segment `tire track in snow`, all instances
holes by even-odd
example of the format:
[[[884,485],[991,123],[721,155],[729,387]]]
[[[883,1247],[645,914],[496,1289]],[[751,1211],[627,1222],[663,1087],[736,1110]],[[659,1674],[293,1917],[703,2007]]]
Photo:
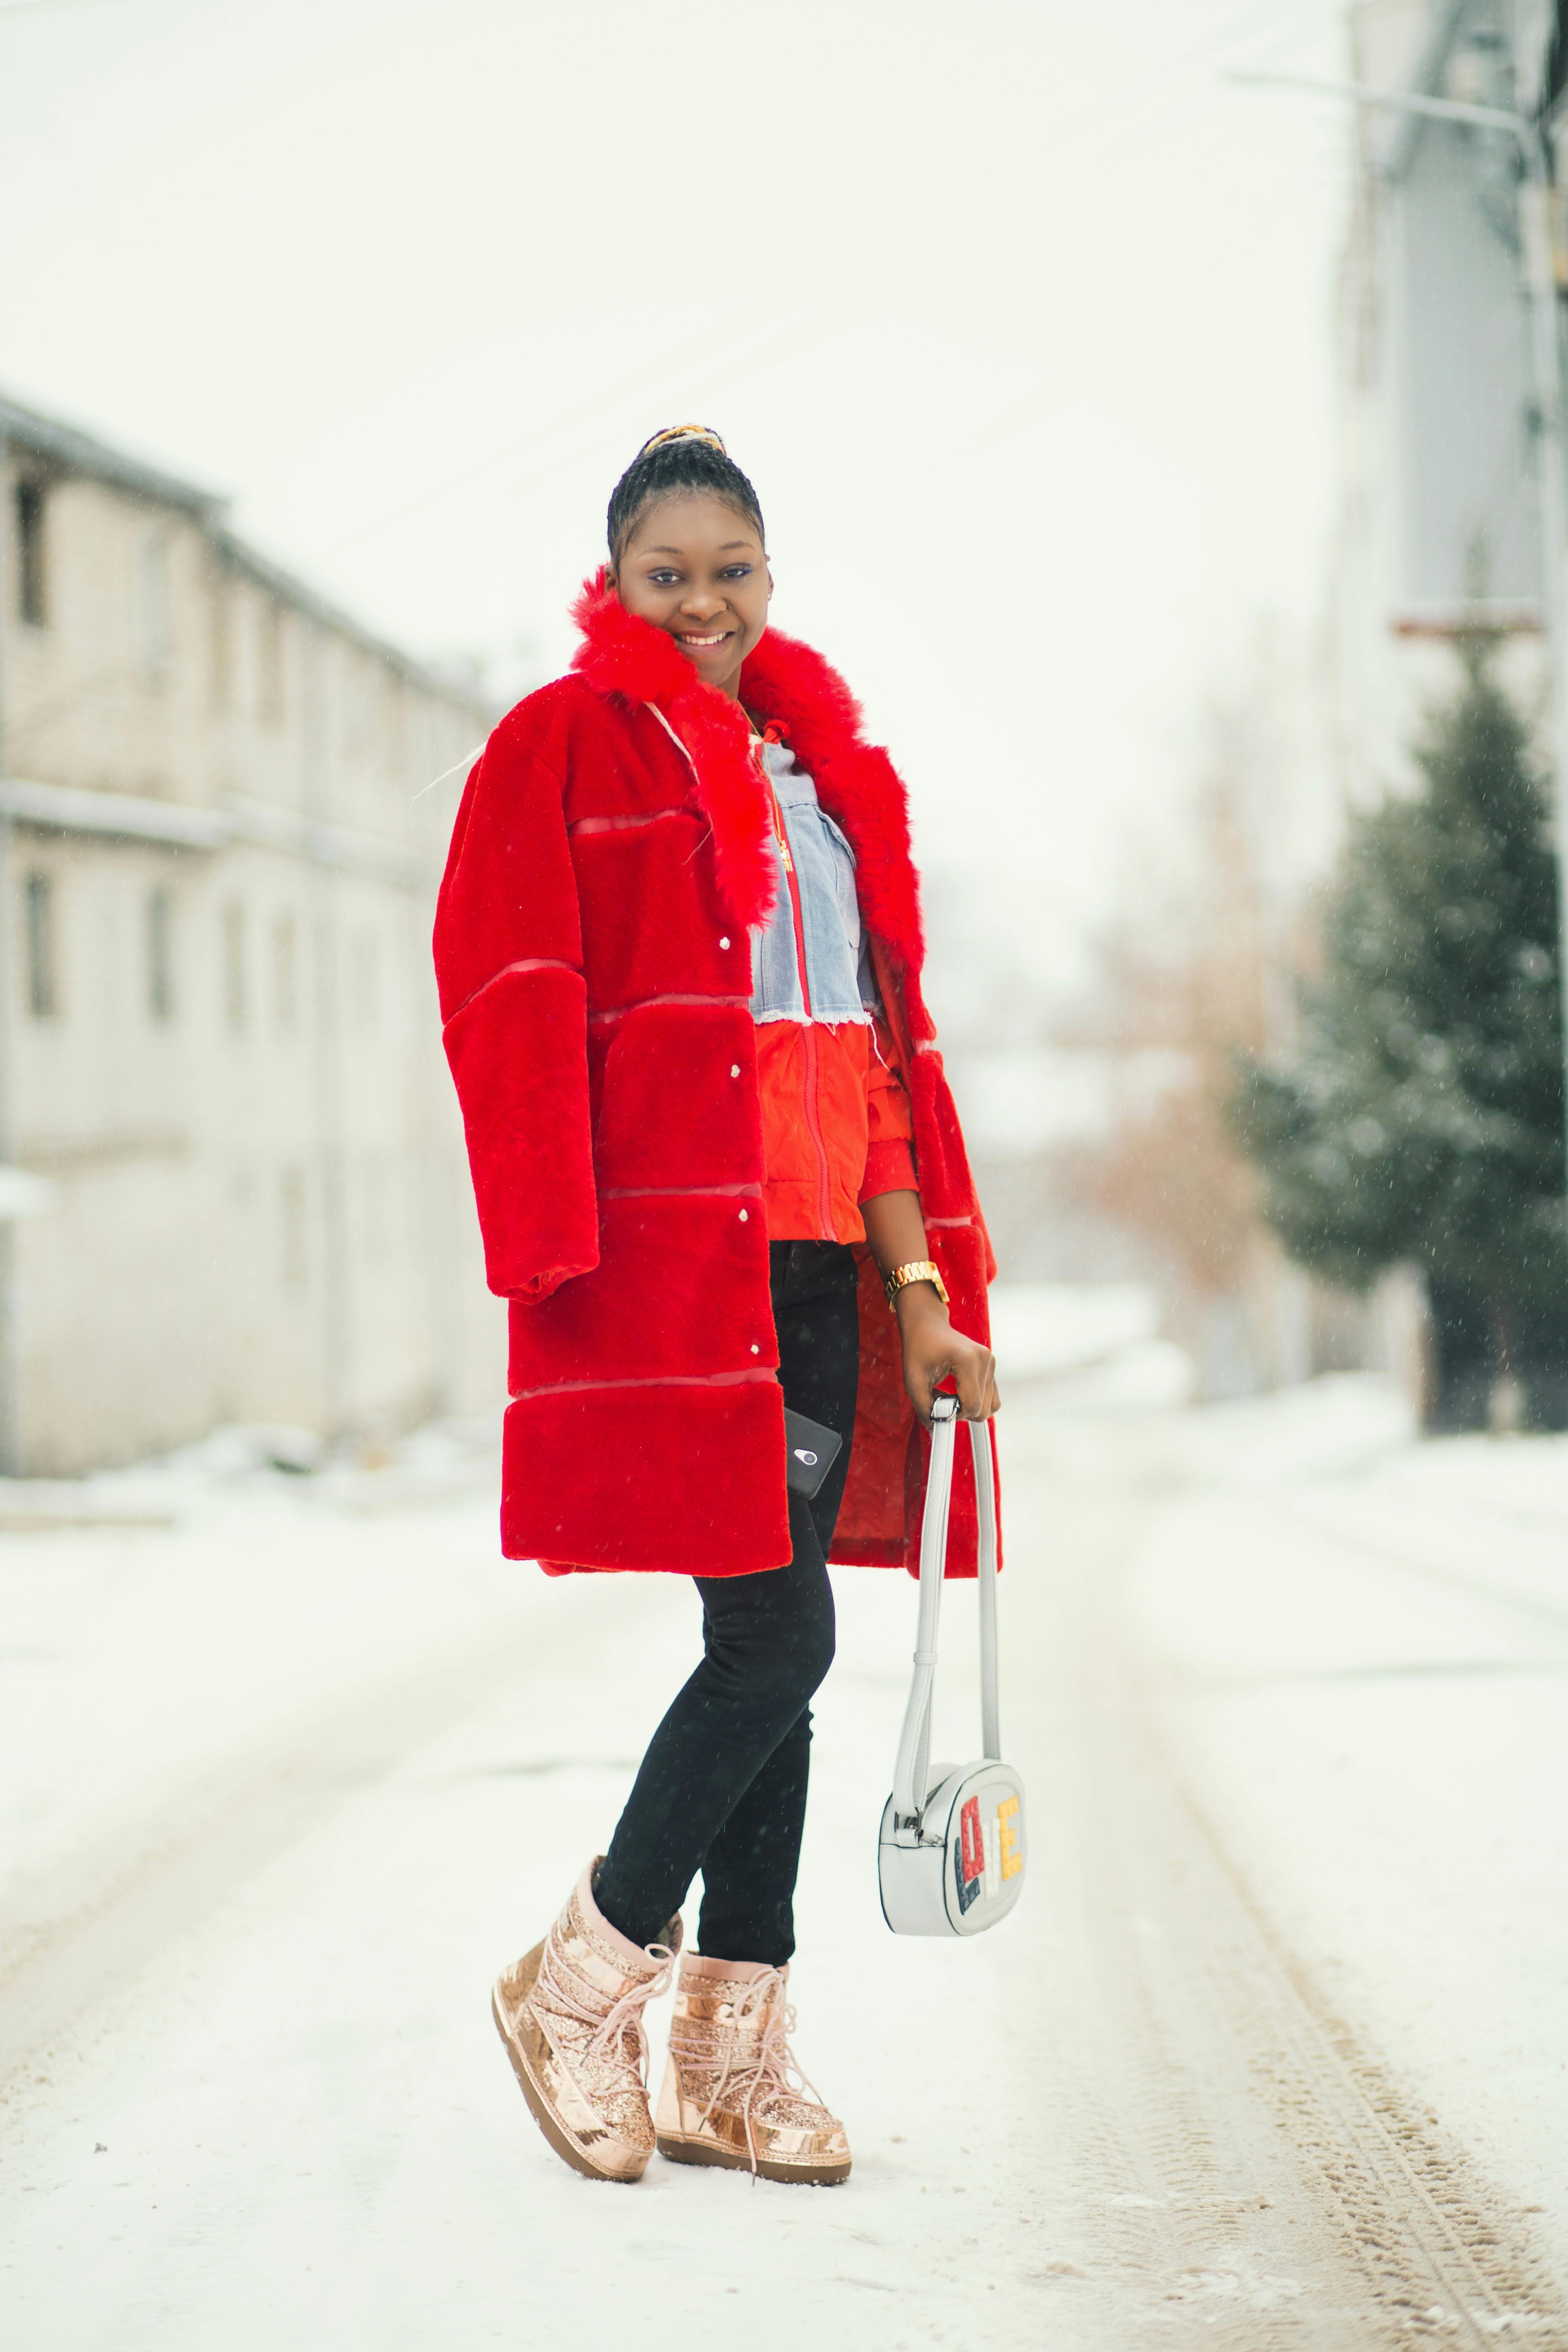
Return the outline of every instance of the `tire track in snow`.
[[[141,1968],[336,1811],[396,1769],[405,1759],[581,1637],[574,1614],[531,1612],[500,1619],[363,1685],[331,1694],[225,1754],[207,1760],[154,1811],[100,1830],[88,1844],[7,1890],[0,1934],[0,2091],[60,2044],[79,2053],[108,2027],[107,2007],[121,2005]]]
[[[1318,1991],[1303,1964],[1285,1948],[1210,1820],[1172,1762],[1172,1785],[1245,1925],[1246,1974],[1259,2087],[1331,2200],[1381,2309],[1410,2337],[1487,2346],[1507,2333],[1551,2352],[1568,2347],[1562,2294],[1549,2270],[1510,2215],[1427,2115],[1421,2115]]]
[[[1247,1489],[1255,1497],[1314,1534],[1351,1552],[1417,1575],[1471,1598],[1519,1612],[1560,1630],[1568,1623],[1568,1606],[1491,1580],[1472,1575],[1337,1523],[1333,1517],[1312,1511],[1286,1495]]]
[[[1059,1478],[1045,1481],[1030,1519],[1057,1532],[1037,1591],[1014,1589],[1008,1608],[1027,1621],[1027,1647],[1053,1666],[1020,1757],[1034,1797],[1031,1906],[1050,1905],[1060,1927],[1036,1942],[1028,1982],[1020,1975],[1009,2012],[1033,2021],[1018,2069],[1035,2107],[1051,2119],[1049,2170],[1035,2193],[1033,2221],[1049,2229],[1054,2261],[1026,2274],[1052,2294],[1047,2341],[1122,2347],[1201,2343],[1225,2352],[1373,2352],[1408,2341],[1379,2309],[1348,2246],[1341,2218],[1278,2112],[1257,2096],[1258,2065],[1272,2054],[1257,2013],[1254,1948],[1150,1740],[1141,1692],[1129,1666],[1117,1599],[1142,1510],[1128,1480],[1076,1493],[1065,1513]]]
[[[1092,2263],[1142,2277],[1161,2340],[1201,2339],[1233,2352],[1495,2344],[1500,2337],[1568,2352],[1568,2308],[1522,2221],[1330,2006],[1271,1921],[1184,1771],[1179,1743],[1162,1722],[1162,1681],[1120,1603],[1135,1547],[1125,1540],[1101,1552],[1098,1572],[1077,1578],[1053,1636],[1067,1669],[1050,1702],[1062,1720],[1049,1778],[1078,1853],[1048,1898],[1076,1910],[1085,1944],[1082,2015],[1096,2021],[1100,2045],[1073,2071],[1102,2084],[1109,2124],[1085,2191],[1103,2204],[1110,2177],[1121,2184],[1094,2236]],[[1036,1797],[1036,1871],[1043,1861],[1039,1796]]]

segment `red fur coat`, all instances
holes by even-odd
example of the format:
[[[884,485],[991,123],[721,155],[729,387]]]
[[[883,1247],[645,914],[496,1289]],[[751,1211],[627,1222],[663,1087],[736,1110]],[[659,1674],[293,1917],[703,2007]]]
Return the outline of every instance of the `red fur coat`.
[[[629,614],[598,582],[574,608],[584,638],[570,674],[525,698],[496,729],[467,782],[439,899],[434,940],[446,1045],[464,1118],[491,1290],[511,1301],[502,1512],[503,1551],[547,1567],[742,1575],[788,1559],[783,1420],[769,1291],[749,932],[768,912],[774,873],[768,814],[742,709],[700,681],[667,634]],[[923,950],[904,791],[885,752],[862,740],[858,707],[834,670],[805,646],[770,629],[744,667],[745,705],[780,726],[856,853],[859,898],[913,1115],[921,1206],[958,1328],[984,1340],[993,1259],[919,980]],[[860,1396],[835,1559],[915,1567],[926,1443],[903,1392],[897,1325],[862,1250]],[[973,1573],[975,1523],[969,1448],[959,1448],[950,1565]]]

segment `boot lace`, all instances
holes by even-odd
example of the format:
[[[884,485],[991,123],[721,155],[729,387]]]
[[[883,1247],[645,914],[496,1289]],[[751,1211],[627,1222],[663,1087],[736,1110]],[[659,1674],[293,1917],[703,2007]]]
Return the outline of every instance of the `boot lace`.
[[[623,2040],[628,2030],[636,2029],[637,2077],[647,2087],[649,2051],[643,2013],[648,2001],[665,1992],[670,1982],[676,1955],[669,1946],[656,1943],[644,1948],[647,1958],[658,1964],[650,1978],[634,1982],[605,2010],[603,1996],[574,1975],[563,1957],[558,1959],[554,1935],[548,1938],[533,1989],[540,2004],[593,2029],[582,2053],[587,2059],[613,2058],[630,2064]],[[577,1987],[589,1993],[585,2000]]]
[[[702,2071],[719,2063],[718,2078],[700,2121],[707,2123],[728,2089],[741,2094],[740,2112],[745,2125],[751,2168],[754,2176],[759,2168],[752,2113],[759,2099],[777,2095],[799,2100],[806,2095],[821,2108],[826,2104],[793,2053],[789,2042],[796,2024],[795,2010],[782,2000],[784,1979],[781,1970],[773,1968],[751,1982],[727,2026],[720,2029],[720,2042],[678,2035],[673,2022],[668,2044],[677,2060]],[[768,2011],[760,2028],[755,2024],[759,2014]]]

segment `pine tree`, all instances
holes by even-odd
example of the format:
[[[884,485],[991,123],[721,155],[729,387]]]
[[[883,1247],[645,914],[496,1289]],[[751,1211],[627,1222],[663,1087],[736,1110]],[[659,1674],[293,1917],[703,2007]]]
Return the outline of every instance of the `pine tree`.
[[[1488,643],[1478,635],[1461,642],[1462,681],[1455,698],[1430,715],[1415,755],[1425,789],[1354,820],[1323,922],[1321,979],[1302,990],[1302,1043],[1288,1061],[1246,1062],[1231,1111],[1237,1133],[1263,1172],[1266,1215],[1292,1255],[1332,1281],[1363,1290],[1393,1262],[1413,1259],[1433,1276],[1485,1297],[1498,1371],[1512,1369],[1521,1307],[1568,1301],[1568,1238],[1564,1229],[1563,1091],[1555,866],[1547,833],[1547,803],[1522,721],[1493,675]]]

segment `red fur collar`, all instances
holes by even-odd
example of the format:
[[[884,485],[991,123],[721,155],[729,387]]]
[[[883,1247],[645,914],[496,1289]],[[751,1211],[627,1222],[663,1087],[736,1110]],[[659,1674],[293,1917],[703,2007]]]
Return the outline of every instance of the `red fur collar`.
[[[603,570],[584,585],[572,610],[584,636],[572,665],[595,691],[656,705],[679,734],[693,759],[698,793],[711,827],[721,887],[736,919],[750,927],[764,921],[772,908],[776,876],[766,798],[750,749],[750,730],[742,706],[703,683],[667,633],[627,613],[605,583]],[[915,970],[924,961],[918,887],[910,853],[907,796],[885,751],[864,742],[860,709],[840,677],[814,650],[770,627],[743,667],[742,684],[746,709],[781,727],[829,815],[841,826],[856,853],[858,890],[865,920]]]

